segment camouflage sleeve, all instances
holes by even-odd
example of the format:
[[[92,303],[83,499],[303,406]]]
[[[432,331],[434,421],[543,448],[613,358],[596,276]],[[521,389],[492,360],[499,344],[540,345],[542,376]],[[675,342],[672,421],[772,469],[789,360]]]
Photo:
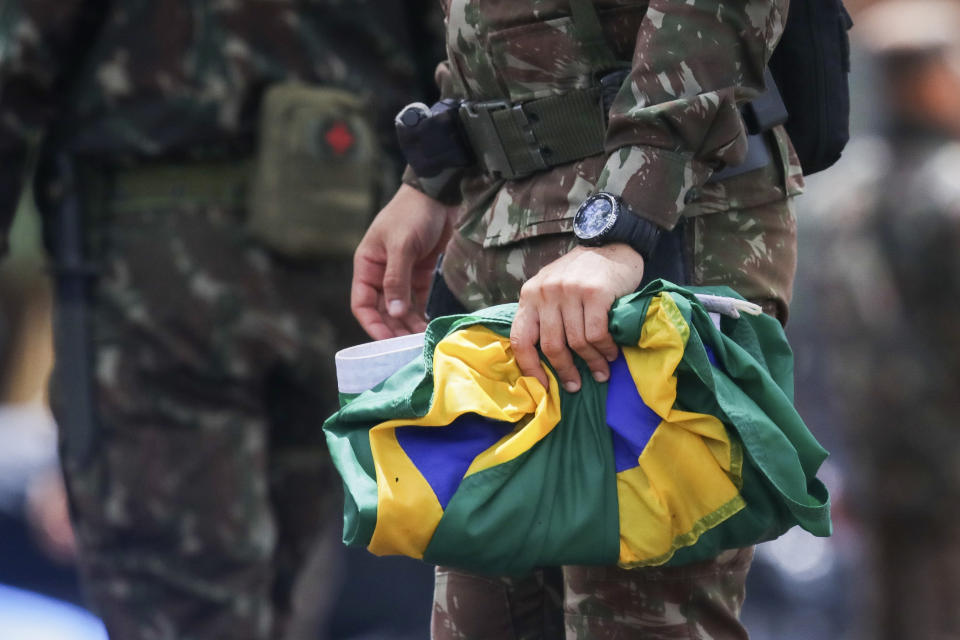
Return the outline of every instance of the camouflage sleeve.
[[[631,69],[612,106],[605,145],[610,154],[598,183],[598,188],[621,196],[638,214],[669,230],[676,224],[689,193],[708,179],[714,169],[742,161],[746,148],[746,132],[737,106],[763,89],[763,69],[782,32],[789,0],[651,0],[638,34]]]
[[[402,183],[412,187],[448,206],[457,206],[461,201],[460,182],[463,171],[459,170],[444,173],[441,182],[428,188],[416,174],[411,167],[407,166],[402,176]]]
[[[82,0],[7,0],[0,9],[0,132],[0,257],[6,253],[9,226],[15,211],[25,176],[28,148],[55,115],[56,109],[55,87],[62,73],[64,62],[75,56],[79,27],[84,11]]]
[[[461,197],[459,186],[463,171],[459,170],[447,171],[442,174],[442,179],[435,181],[427,187],[414,172],[411,167],[407,166],[402,177],[402,182],[448,205],[454,205],[459,204]],[[454,80],[448,61],[444,61],[437,65],[435,76],[435,81],[440,92],[441,99],[455,96]]]

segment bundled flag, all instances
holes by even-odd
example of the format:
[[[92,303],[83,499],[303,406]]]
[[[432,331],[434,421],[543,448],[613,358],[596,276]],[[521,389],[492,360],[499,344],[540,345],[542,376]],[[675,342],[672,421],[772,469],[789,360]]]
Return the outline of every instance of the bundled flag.
[[[792,354],[778,321],[766,316],[738,313],[747,304],[726,288],[682,288],[659,280],[613,305],[609,328],[621,351],[607,383],[595,383],[580,360],[583,388],[573,395],[562,390],[546,359],[549,387],[521,373],[510,348],[509,332],[516,305],[502,305],[470,314],[435,319],[424,335],[362,345],[338,357],[343,407],[324,424],[331,453],[345,484],[344,542],[380,555],[399,554],[482,573],[515,574],[540,565],[618,565],[625,567],[684,564],[710,558],[725,550],[773,539],[797,524],[817,536],[830,536],[829,497],[815,474],[826,456],[793,407]]]

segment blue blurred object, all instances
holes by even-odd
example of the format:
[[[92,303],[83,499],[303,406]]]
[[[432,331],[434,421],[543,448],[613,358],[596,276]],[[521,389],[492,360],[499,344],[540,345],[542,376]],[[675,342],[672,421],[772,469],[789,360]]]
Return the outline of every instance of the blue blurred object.
[[[0,628],[4,640],[107,640],[106,632],[101,622],[91,614],[79,607],[33,593],[6,586],[0,584]]]
[[[24,405],[0,405],[0,541],[0,584],[16,587],[77,604],[83,604],[74,565],[53,559],[39,542],[37,533],[27,522],[27,498],[31,485],[57,469],[56,428],[48,411],[38,404]],[[0,626],[0,640],[5,640],[3,630]]]

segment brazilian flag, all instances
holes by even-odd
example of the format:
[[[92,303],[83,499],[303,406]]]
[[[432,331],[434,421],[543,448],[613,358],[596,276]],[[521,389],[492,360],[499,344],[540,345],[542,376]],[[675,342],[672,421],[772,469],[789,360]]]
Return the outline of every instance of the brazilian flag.
[[[431,323],[409,362],[370,390],[342,397],[342,408],[324,424],[332,457],[345,482],[344,542],[381,555],[399,554],[482,573],[516,574],[538,566],[575,564],[632,567],[685,564],[710,558],[725,550],[776,538],[795,524],[820,537],[831,533],[827,488],[814,476],[826,456],[793,407],[792,354],[779,323],[769,316],[738,314],[736,293],[726,288],[683,288],[658,280],[641,291],[618,300],[610,314],[610,330],[621,351],[607,383],[596,383],[581,360],[582,391],[566,394],[544,358],[550,386],[521,374],[511,351],[509,333],[516,305],[504,305],[465,315],[438,318]]]

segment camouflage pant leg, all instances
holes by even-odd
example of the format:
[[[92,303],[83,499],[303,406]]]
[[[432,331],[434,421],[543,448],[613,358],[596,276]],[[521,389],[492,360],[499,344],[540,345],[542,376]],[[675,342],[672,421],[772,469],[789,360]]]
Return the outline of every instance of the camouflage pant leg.
[[[561,569],[557,567],[540,569],[523,576],[513,577],[485,577],[446,567],[437,567],[435,575],[435,590],[431,626],[431,638],[447,640],[481,640],[485,639],[522,640],[547,640],[562,637],[563,618],[562,614],[563,580]]]
[[[128,640],[229,638],[233,640],[279,638],[290,613],[291,591],[307,550],[323,527],[337,527],[340,485],[328,461],[319,420],[336,406],[336,387],[331,367],[337,327],[347,322],[346,293],[350,265],[334,263],[309,269],[288,266],[244,242],[235,211],[184,204],[175,210],[155,208],[99,222],[94,234],[99,270],[91,317],[97,436],[90,460],[77,459],[71,407],[63,405],[63,391],[71,382],[56,368],[51,393],[61,431],[62,457],[81,554],[85,588],[113,637]]]
[[[746,639],[748,635],[738,619],[744,599],[746,576],[754,554],[751,547],[726,552],[712,560],[688,566],[626,570],[615,567],[563,567],[562,580],[558,568],[545,568],[520,577],[488,577],[443,567],[437,567],[431,633],[433,640],[558,640],[565,637],[571,640],[614,640],[638,637],[647,639],[732,640]]]
[[[616,567],[566,567],[564,571],[565,583],[565,619],[568,639],[588,640],[611,640],[641,637],[647,640],[664,640],[682,638],[702,640],[726,640],[745,639],[749,636],[738,620],[745,594],[745,580],[753,555],[753,548],[726,551],[716,559],[679,568],[652,568],[640,570],[627,570]]]

